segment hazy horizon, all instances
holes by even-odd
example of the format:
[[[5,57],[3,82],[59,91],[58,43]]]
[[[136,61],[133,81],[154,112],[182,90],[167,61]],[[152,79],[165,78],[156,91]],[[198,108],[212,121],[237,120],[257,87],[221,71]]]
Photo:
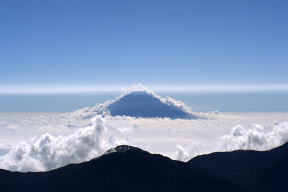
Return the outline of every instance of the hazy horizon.
[[[274,91],[242,92],[191,92],[187,91],[185,92],[177,91],[170,92],[164,91],[155,92],[162,96],[169,96],[182,101],[192,108],[193,111],[200,112],[216,111],[225,112],[288,112],[288,91],[272,92]],[[77,93],[54,93],[22,94],[0,94],[0,112],[72,112],[75,110],[86,107],[92,107],[109,100],[113,100],[121,94],[121,91],[101,91],[103,92]]]

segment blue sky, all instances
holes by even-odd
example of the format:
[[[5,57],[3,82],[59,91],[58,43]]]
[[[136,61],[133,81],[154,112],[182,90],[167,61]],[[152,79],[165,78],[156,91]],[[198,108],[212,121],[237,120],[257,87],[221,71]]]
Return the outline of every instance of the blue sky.
[[[127,85],[140,82],[146,85],[172,86],[183,85],[245,85],[288,84],[288,1],[282,0],[193,0],[141,0],[90,1],[84,0],[51,0],[47,1],[31,0],[1,0],[0,8],[0,87],[35,86],[102,86]]]

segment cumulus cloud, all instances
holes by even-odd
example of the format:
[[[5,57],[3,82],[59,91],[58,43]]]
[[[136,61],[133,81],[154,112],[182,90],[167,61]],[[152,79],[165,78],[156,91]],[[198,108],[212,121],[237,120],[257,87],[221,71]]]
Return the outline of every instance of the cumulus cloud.
[[[229,134],[221,136],[215,141],[211,143],[207,142],[205,143],[203,142],[195,144],[189,144],[185,146],[181,145],[177,145],[177,150],[171,157],[176,160],[187,161],[196,156],[213,152],[223,151],[244,150],[256,150],[260,151],[269,150],[284,144],[284,143],[288,142],[288,122],[284,121],[284,122],[274,124],[273,126],[269,126],[265,127],[263,125],[255,124],[246,127],[241,125],[238,125],[232,128]]]
[[[177,151],[175,153],[174,158],[181,161],[186,161],[188,156],[189,156],[188,152],[182,145],[178,145],[177,147]]]
[[[254,124],[251,128],[246,128],[243,126],[239,125],[235,127],[231,130],[230,134],[221,137],[218,148],[223,151],[227,151],[240,149],[249,150],[247,149],[258,150],[265,150],[273,148],[283,144],[288,141],[288,122],[284,122],[280,123],[276,123],[274,126],[266,127],[258,124]]]
[[[127,144],[126,137],[130,129],[116,128],[110,127],[107,129],[104,124],[104,119],[100,116],[96,116],[92,121],[92,125],[82,129],[77,130],[75,133],[67,136],[54,136],[49,134],[45,134],[31,142],[23,142],[15,146],[5,155],[0,158],[0,168],[5,169],[19,171],[45,171],[60,167],[72,163],[77,163],[89,160],[102,154],[110,148],[120,144]]]
[[[288,141],[288,122],[283,122],[283,117],[279,114],[275,116],[269,114],[255,115],[247,114],[245,117],[243,114],[231,115],[215,113],[208,115],[214,118],[188,120],[182,119],[173,120],[168,118],[137,118],[121,116],[107,116],[103,119],[100,115],[92,120],[92,124],[84,128],[67,128],[69,132],[64,131],[59,133],[51,131],[47,126],[43,129],[52,134],[43,134],[39,137],[29,142],[24,142],[17,144],[11,148],[9,152],[3,151],[4,156],[0,156],[0,168],[4,169],[22,171],[44,171],[53,169],[64,166],[71,163],[79,163],[101,155],[109,149],[121,144],[129,144],[143,149],[153,153],[160,153],[174,159],[186,161],[198,155],[205,154],[217,151],[228,151],[242,149],[265,150],[274,148]],[[37,117],[30,121],[35,123],[24,125],[32,130],[43,125],[37,123]],[[78,120],[76,118],[74,122],[69,120],[69,125],[75,123],[85,125],[91,120],[86,119]],[[64,121],[60,120],[50,125],[54,129],[54,125],[65,123],[59,127],[64,127],[66,120],[64,117]],[[28,130],[20,128],[23,124],[19,124],[19,135]],[[48,119],[46,123],[50,126]],[[284,121],[288,119],[284,116]],[[281,123],[271,123],[276,121]]]
[[[199,155],[207,154],[216,151],[215,145],[207,143],[198,143],[196,144],[190,144],[183,146],[184,145],[179,145],[178,144],[177,149],[170,157],[173,159],[181,161],[188,161],[193,158]]]

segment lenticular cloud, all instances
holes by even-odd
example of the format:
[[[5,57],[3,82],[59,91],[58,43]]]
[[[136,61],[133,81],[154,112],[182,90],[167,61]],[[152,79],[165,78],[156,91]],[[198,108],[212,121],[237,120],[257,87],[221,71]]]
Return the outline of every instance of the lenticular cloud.
[[[100,116],[96,116],[92,121],[92,125],[79,130],[72,134],[67,136],[61,136],[55,137],[49,134],[44,134],[39,138],[31,142],[21,143],[12,148],[6,155],[0,158],[0,167],[4,169],[19,171],[44,171],[54,169],[72,163],[79,163],[90,159],[100,155],[110,148],[120,144],[126,144],[126,140],[120,139],[130,130],[124,129],[115,129],[110,126],[108,130],[104,125],[104,119]]]

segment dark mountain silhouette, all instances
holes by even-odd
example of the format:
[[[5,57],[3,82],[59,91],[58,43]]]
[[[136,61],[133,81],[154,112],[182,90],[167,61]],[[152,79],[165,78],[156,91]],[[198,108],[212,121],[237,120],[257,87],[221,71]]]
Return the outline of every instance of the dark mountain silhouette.
[[[120,146],[110,150],[102,156],[87,162],[69,165],[58,169],[46,172],[30,173],[23,173],[0,170],[0,191],[7,192],[55,192],[102,191],[115,191],[160,192],[198,191],[213,192],[262,191],[287,191],[288,181],[287,173],[288,169],[287,163],[288,143],[278,148],[268,151],[261,152],[257,151],[239,151],[218,153],[214,153],[197,157],[186,163],[172,160],[161,155],[151,154],[138,148],[127,146]]]
[[[120,115],[121,116],[125,115],[126,116],[138,117],[151,118],[163,118],[167,117],[173,119],[179,118],[184,119],[193,119],[197,118],[196,116],[184,111],[178,107],[164,103],[160,99],[145,91],[134,91],[124,96],[117,101],[107,106],[107,108],[112,116]]]
[[[284,145],[269,151],[245,151],[219,152],[206,155],[202,155],[192,159],[186,163],[192,166],[196,167],[218,178],[219,179],[223,179],[231,182],[239,186],[248,191],[287,191],[288,187],[288,143],[284,144]]]

